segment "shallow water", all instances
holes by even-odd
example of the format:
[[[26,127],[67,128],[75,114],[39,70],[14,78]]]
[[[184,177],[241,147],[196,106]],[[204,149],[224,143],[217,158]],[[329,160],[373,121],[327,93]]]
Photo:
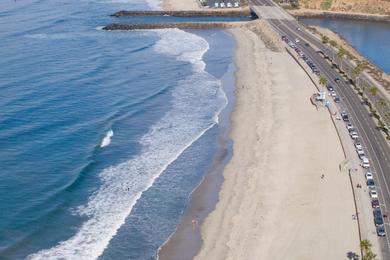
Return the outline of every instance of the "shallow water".
[[[308,25],[315,25],[327,28],[337,33],[344,38],[364,56],[367,58],[388,74],[390,74],[390,30],[390,23],[382,22],[366,21],[343,19],[331,19],[303,18],[299,20]]]
[[[121,32],[106,32],[98,29],[117,20],[108,15],[121,9],[143,9],[150,8],[143,1],[93,1],[5,0],[0,3],[0,57],[0,176],[2,181],[0,191],[0,257],[8,259],[56,259],[61,257],[70,259],[152,259],[158,247],[174,229],[186,205],[190,193],[207,171],[218,148],[217,140],[219,134],[218,115],[228,102],[219,80],[232,62],[233,39],[222,31],[185,32],[180,30]]]

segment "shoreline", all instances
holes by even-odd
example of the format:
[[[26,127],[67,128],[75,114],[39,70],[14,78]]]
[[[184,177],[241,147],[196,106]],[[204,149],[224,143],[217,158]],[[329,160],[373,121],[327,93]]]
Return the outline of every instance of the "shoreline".
[[[214,210],[218,200],[218,193],[224,180],[223,171],[232,156],[232,141],[230,137],[231,126],[230,117],[235,104],[235,86],[231,82],[236,70],[234,63],[232,62],[222,78],[222,87],[228,98],[228,104],[221,112],[219,119],[220,132],[218,136],[218,148],[211,166],[198,186],[193,191],[190,195],[188,203],[181,220],[178,224],[175,230],[160,247],[157,253],[157,259],[162,260],[172,260],[193,259],[200,249],[202,244],[202,240],[200,230],[200,226],[208,215]],[[197,227],[193,228],[192,219],[197,221]]]

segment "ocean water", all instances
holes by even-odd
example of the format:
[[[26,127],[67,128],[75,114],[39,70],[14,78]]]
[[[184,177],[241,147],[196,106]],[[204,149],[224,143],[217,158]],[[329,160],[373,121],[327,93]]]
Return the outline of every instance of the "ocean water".
[[[158,248],[174,230],[187,204],[191,192],[198,185],[213,162],[214,156],[220,147],[218,140],[221,130],[219,115],[229,102],[224,90],[221,80],[233,60],[234,41],[226,32],[213,30],[185,32],[177,29],[167,30],[125,32],[121,31],[107,32],[100,29],[104,25],[118,21],[108,15],[118,10],[158,8],[158,2],[135,0],[25,0],[21,1],[3,0],[0,4],[0,130],[0,259],[153,259]]]
[[[387,73],[390,74],[390,63],[388,62],[390,59],[390,23],[382,22],[353,20],[347,19],[321,19],[303,18],[299,20],[308,25],[315,25],[327,28],[337,33],[345,39],[363,55],[380,68]]]

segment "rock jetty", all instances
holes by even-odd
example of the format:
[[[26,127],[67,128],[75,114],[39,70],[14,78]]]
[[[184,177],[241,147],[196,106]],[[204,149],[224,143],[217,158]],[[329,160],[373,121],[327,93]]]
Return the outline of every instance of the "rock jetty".
[[[116,17],[135,16],[163,16],[186,17],[202,17],[223,16],[227,17],[248,16],[253,16],[249,8],[243,8],[241,9],[230,9],[216,10],[218,9],[212,10],[200,10],[178,11],[162,11],[164,10],[158,11],[118,11],[110,16]]]
[[[191,22],[186,23],[170,23],[148,24],[144,23],[140,24],[111,24],[104,27],[103,30],[134,30],[157,29],[165,29],[169,28],[188,29],[201,30],[218,28],[222,29],[231,28],[242,25],[242,22],[196,22],[198,23]]]

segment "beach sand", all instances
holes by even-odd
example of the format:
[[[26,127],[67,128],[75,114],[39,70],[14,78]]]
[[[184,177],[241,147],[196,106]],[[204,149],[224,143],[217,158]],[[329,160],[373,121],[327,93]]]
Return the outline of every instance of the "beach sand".
[[[354,210],[353,197],[348,175],[339,171],[339,165],[345,158],[335,129],[325,109],[317,111],[311,104],[309,98],[316,90],[309,79],[286,52],[274,52],[265,47],[258,35],[245,28],[229,30],[237,40],[236,63],[236,106],[232,116],[233,157],[224,170],[224,180],[216,208],[201,225],[201,232],[203,243],[201,250],[195,259],[344,259],[349,251],[359,253],[359,239],[357,223],[352,217]]]
[[[165,10],[197,10],[201,9],[201,7],[200,3],[196,0],[164,0],[162,4],[162,9]]]
[[[345,259],[348,252],[360,253],[358,226],[356,221],[352,217],[355,211],[352,191],[348,174],[339,170],[339,165],[345,160],[340,142],[327,110],[317,110],[310,102],[310,97],[316,90],[309,78],[288,54],[281,50],[280,37],[274,38],[264,22],[260,22],[229,30],[236,39],[237,47],[235,55],[236,75],[236,104],[231,117],[231,138],[233,142],[233,155],[223,172],[224,181],[219,192],[219,198],[214,210],[203,220],[199,221],[203,245],[199,244],[198,228],[193,231],[190,221],[192,215],[204,210],[200,204],[207,196],[216,197],[203,192],[203,186],[209,185],[207,178],[194,194],[186,214],[177,231],[160,253],[160,259],[192,259],[193,250],[202,247],[195,259],[273,259]],[[196,9],[201,7],[193,0],[166,0],[163,9],[180,10]],[[187,232],[197,232],[189,236]],[[201,199],[195,194],[201,194]]]

